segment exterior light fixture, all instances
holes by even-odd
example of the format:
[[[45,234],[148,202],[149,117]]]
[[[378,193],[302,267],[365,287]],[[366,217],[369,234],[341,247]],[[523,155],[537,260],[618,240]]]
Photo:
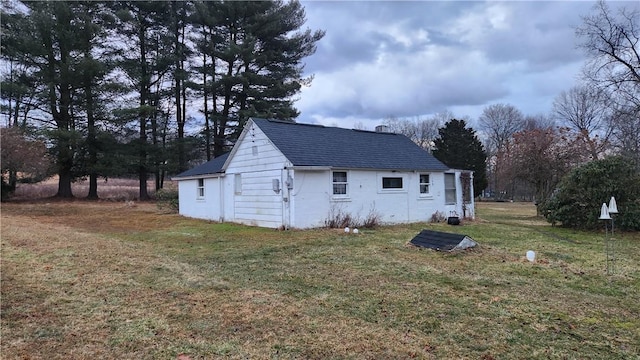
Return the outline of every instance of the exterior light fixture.
[[[599,219],[602,220],[611,220],[611,219],[608,207],[607,207],[606,203],[603,203],[601,209],[601,211]]]
[[[609,203],[608,210],[609,214],[617,214],[618,212],[617,206],[616,202],[615,197],[612,196]]]
[[[616,262],[615,253],[614,228],[614,220],[613,215],[618,214],[617,204],[615,199],[612,195],[608,207],[606,203],[602,203],[601,211],[599,219],[604,220],[605,226],[605,243],[607,266],[607,274],[611,275],[615,274],[615,260]],[[611,231],[609,232],[607,223],[609,219],[611,222]]]

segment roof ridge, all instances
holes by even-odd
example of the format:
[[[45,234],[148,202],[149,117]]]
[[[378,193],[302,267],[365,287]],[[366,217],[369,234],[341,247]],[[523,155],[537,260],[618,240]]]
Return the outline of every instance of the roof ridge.
[[[345,129],[348,130],[366,133],[380,134],[389,135],[403,135],[401,134],[390,132],[384,132],[372,130],[360,129]]]
[[[293,125],[308,126],[325,128],[325,126],[320,124],[300,123],[293,121],[289,121],[276,119],[272,119],[254,118],[254,120],[265,120],[272,123],[277,123],[282,124]]]
[[[256,117],[252,120],[258,120],[267,121],[273,123],[283,124],[290,125],[296,125],[314,127],[330,129],[338,129],[348,131],[354,131],[358,132],[379,134],[394,135],[403,135],[399,134],[390,132],[382,132],[373,130],[349,128],[345,128],[337,126],[327,126],[320,124],[305,123],[276,119],[272,119],[258,118]]]

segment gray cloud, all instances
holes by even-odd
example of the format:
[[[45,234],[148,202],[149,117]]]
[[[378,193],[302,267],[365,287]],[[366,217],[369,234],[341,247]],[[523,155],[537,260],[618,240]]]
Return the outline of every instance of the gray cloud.
[[[350,126],[357,121],[371,128],[383,118],[391,115],[402,117],[429,114],[449,109],[468,112],[455,115],[478,116],[482,108],[494,102],[509,102],[526,113],[548,112],[553,99],[560,91],[573,85],[583,60],[582,54],[576,49],[574,28],[582,22],[580,16],[588,13],[593,3],[581,2],[387,2],[370,1],[358,2],[311,2],[304,2],[310,29],[326,29],[326,35],[318,45],[318,51],[306,61],[306,72],[316,75],[311,87],[304,89],[297,104],[302,113],[299,121],[329,123]]]

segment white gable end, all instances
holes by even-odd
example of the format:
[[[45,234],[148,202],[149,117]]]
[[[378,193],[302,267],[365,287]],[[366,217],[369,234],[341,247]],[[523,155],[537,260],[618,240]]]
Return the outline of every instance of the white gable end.
[[[243,131],[238,141],[234,147],[225,165],[225,170],[227,174],[232,173],[269,170],[278,169],[282,169],[287,159],[273,144],[263,132],[251,120]]]
[[[246,224],[269,227],[280,227],[283,220],[283,212],[282,189],[278,192],[274,191],[275,182],[279,188],[282,188],[282,172],[288,161],[285,157],[271,142],[258,126],[249,121],[225,165],[227,181],[233,184],[229,185],[225,195],[228,199],[226,203],[231,205],[226,212],[229,220]]]

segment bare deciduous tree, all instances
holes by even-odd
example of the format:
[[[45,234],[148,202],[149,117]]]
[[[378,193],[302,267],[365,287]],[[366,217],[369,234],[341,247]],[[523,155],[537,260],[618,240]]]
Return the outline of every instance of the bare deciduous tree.
[[[581,42],[579,46],[589,55],[589,60],[584,69],[584,75],[591,82],[601,88],[618,94],[619,98],[632,103],[640,107],[640,7],[636,2],[635,7],[629,9],[622,6],[617,13],[613,13],[606,3],[602,0],[594,6],[594,13],[588,16],[583,17],[583,24],[576,29],[576,33]]]
[[[626,158],[631,160],[640,171],[640,107],[626,106],[628,107],[617,107],[611,117],[611,122],[613,130],[612,139],[613,146],[618,150],[620,154]]]
[[[2,145],[0,153],[0,174],[2,186],[2,200],[6,200],[11,193],[15,190],[18,180],[24,180],[29,179],[35,181],[39,181],[51,174],[50,159],[44,142],[26,137],[22,130],[17,127],[2,128],[0,130],[0,141]]]
[[[501,174],[505,174],[499,167],[505,162],[499,159],[509,154],[509,143],[513,135],[519,131],[523,130],[525,126],[525,118],[521,111],[512,105],[499,103],[487,106],[484,110],[479,119],[479,128],[484,133],[485,141],[485,149],[487,150],[489,171],[492,178],[492,189],[498,198],[503,194],[512,193],[514,185],[514,178],[510,177],[506,179],[502,178]]]
[[[561,92],[556,98],[553,104],[553,112],[555,117],[565,126],[576,132],[580,137],[593,159],[598,159],[608,145],[608,140],[611,133],[611,128],[608,121],[609,117],[608,110],[606,103],[608,98],[604,92],[597,88],[585,86],[576,86],[567,91]]]
[[[535,115],[529,115],[525,116],[524,123],[524,130],[546,129],[555,127],[555,122],[551,116],[543,114],[539,114]]]
[[[583,70],[584,76],[590,85],[599,89],[608,94],[608,105],[610,109],[609,125],[613,132],[611,141],[621,154],[635,162],[636,166],[640,166],[640,7],[637,3],[628,5],[631,7],[619,7],[617,11],[612,11],[607,4],[601,0],[594,7],[592,14],[583,18],[583,24],[576,29],[576,34],[581,41],[579,45],[590,58]]]
[[[512,105],[499,103],[487,106],[484,110],[479,119],[480,128],[485,134],[489,142],[490,150],[492,153],[503,147],[511,138],[515,133],[522,130],[525,124],[522,112]]]
[[[535,198],[538,205],[538,215],[540,215],[540,207],[552,193],[561,179],[571,168],[586,161],[589,156],[582,150],[577,137],[573,136],[567,128],[555,128],[549,127],[529,129],[514,134],[510,142],[510,152],[500,159],[504,164],[499,168],[522,182],[529,184],[535,192]]]
[[[403,118],[389,117],[384,120],[385,125],[387,125],[392,132],[405,135],[418,145],[424,149],[429,150],[432,148],[434,139],[438,137],[438,129],[446,122],[454,118],[455,117],[452,112],[445,110],[444,112],[438,113],[428,118],[424,119],[417,117],[413,119],[407,118]]]

